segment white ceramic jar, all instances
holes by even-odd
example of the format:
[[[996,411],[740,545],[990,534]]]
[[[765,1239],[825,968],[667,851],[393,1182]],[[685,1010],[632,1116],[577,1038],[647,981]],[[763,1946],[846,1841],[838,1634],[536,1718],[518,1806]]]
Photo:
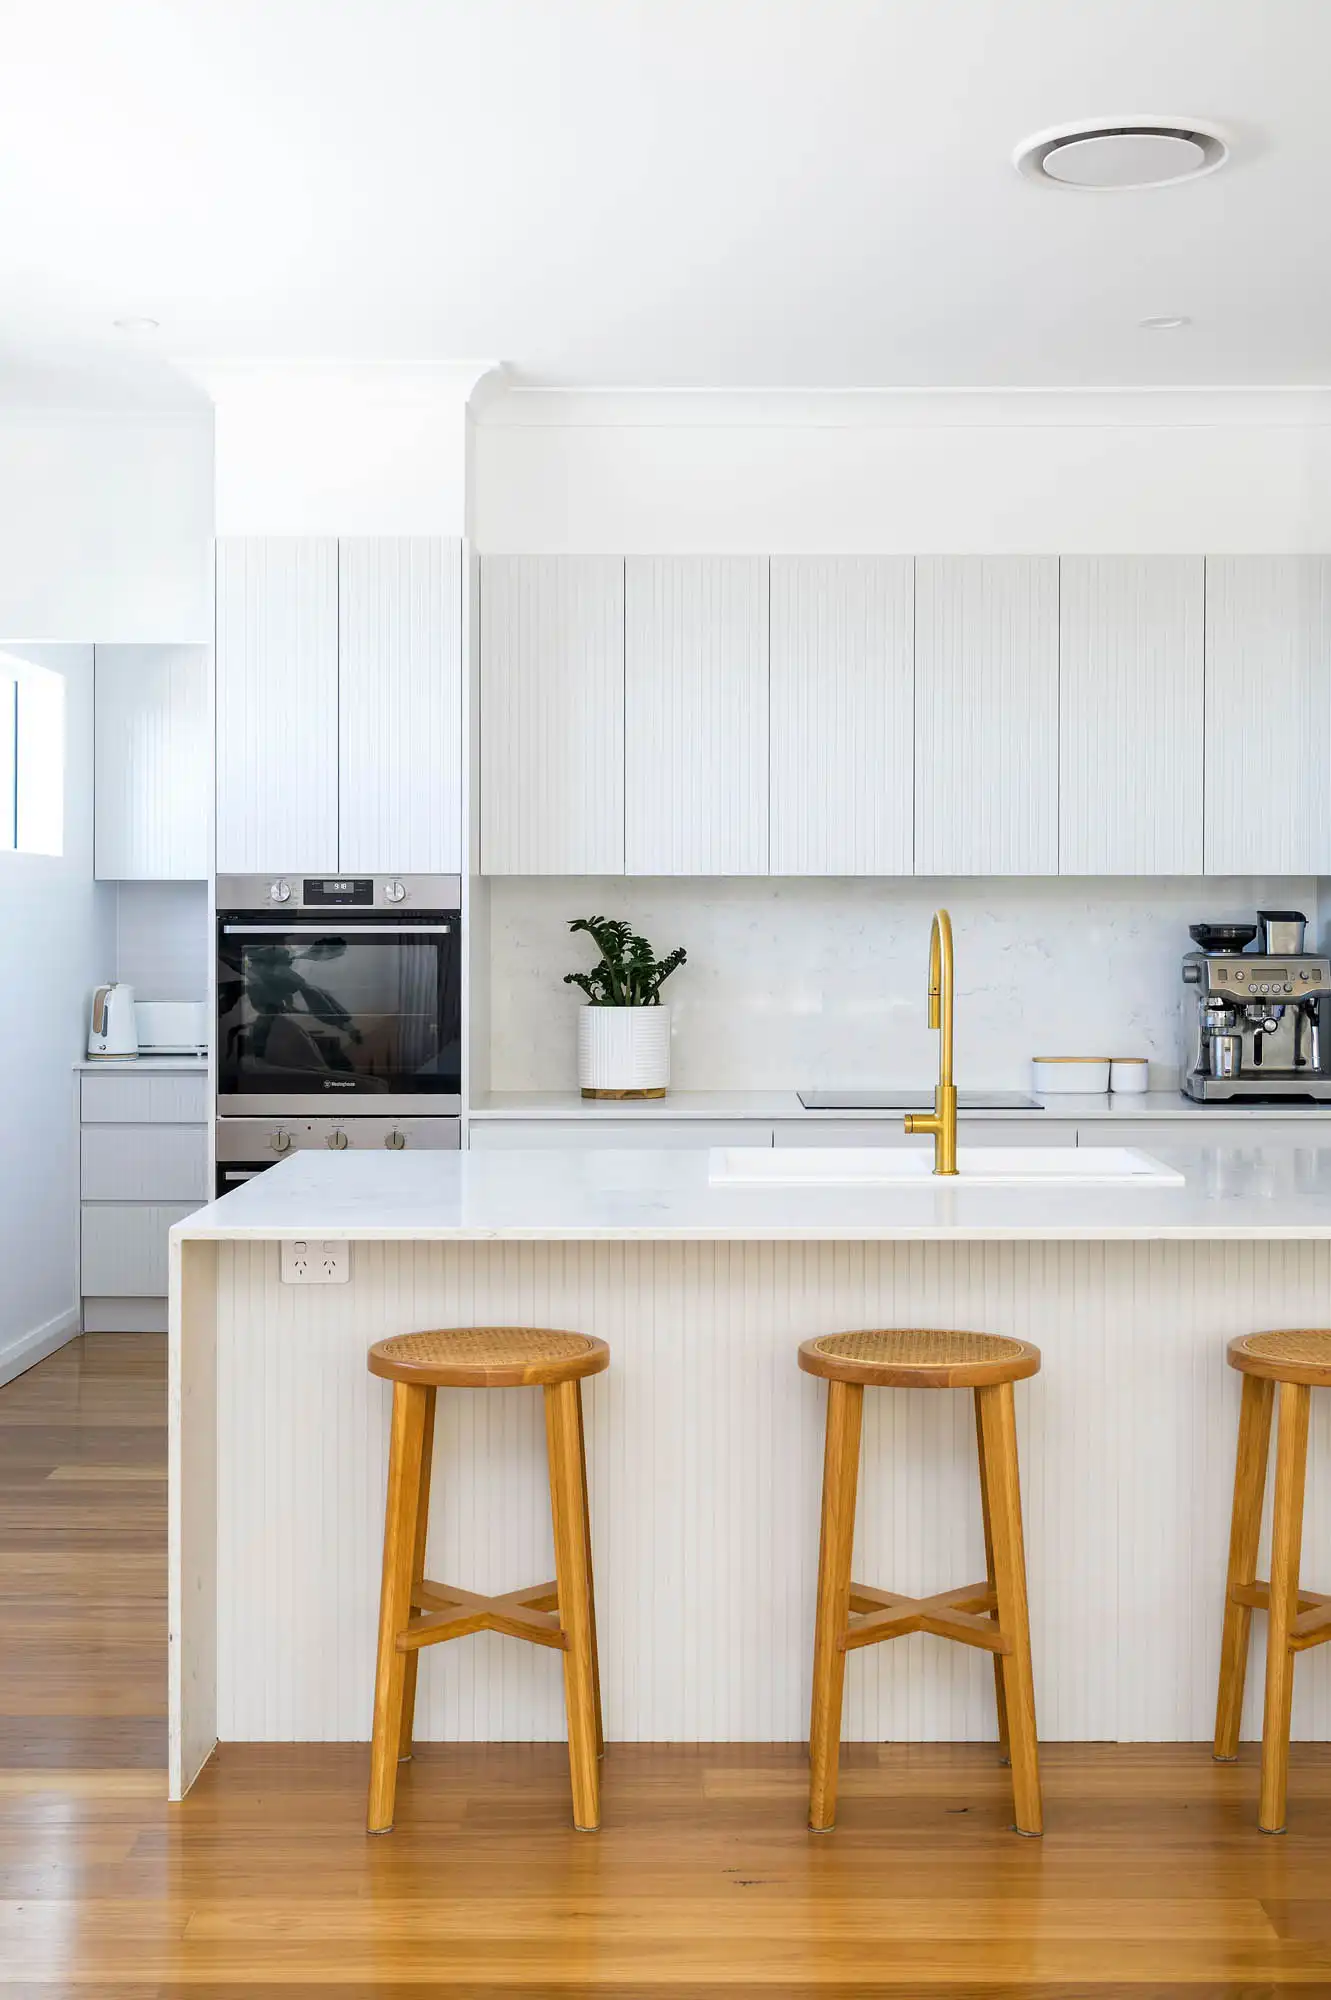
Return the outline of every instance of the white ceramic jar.
[[[1097,1057],[1038,1057],[1032,1059],[1032,1090],[1038,1096],[1057,1094],[1104,1094],[1110,1089],[1110,1059]]]
[[[668,1006],[608,1007],[589,1005],[578,1011],[578,1070],[583,1097],[636,1098],[664,1097],[669,1086],[671,1013]]]
[[[1149,1089],[1149,1063],[1147,1058],[1111,1058],[1109,1089],[1116,1094],[1146,1094]]]

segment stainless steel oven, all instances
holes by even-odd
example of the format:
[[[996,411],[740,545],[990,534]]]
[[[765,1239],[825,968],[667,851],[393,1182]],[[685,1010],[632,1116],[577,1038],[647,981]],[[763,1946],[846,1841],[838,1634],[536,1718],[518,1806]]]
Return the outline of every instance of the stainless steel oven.
[[[461,885],[458,877],[289,876],[219,878],[217,886],[217,1065],[219,1117],[376,1119],[458,1115],[461,1108]]]

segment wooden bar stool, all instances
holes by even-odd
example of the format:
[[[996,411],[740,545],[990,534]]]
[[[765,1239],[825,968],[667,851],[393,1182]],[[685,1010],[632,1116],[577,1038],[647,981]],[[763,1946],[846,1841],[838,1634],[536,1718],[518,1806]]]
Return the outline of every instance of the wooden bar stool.
[[[398,1762],[410,1758],[419,1653],[426,1646],[490,1629],[563,1651],[574,1821],[578,1831],[599,1826],[599,1759],[603,1746],[580,1380],[609,1366],[607,1344],[579,1333],[520,1327],[467,1327],[393,1336],[369,1349],[369,1371],[394,1383],[367,1828],[385,1834],[393,1825]],[[424,1578],[436,1395],[439,1387],[481,1389],[537,1385],[544,1389],[556,1580],[491,1598]]]
[[[1011,1764],[1017,1832],[1037,1836],[1043,1829],[1012,1383],[1039,1371],[1040,1350],[1019,1339],[962,1331],[894,1329],[851,1332],[807,1340],[799,1348],[800,1369],[829,1380],[810,1741],[809,1827],[818,1832],[834,1828],[845,1660],[848,1650],[921,1631],[987,1650],[993,1655],[1001,1756]],[[919,1599],[851,1582],[864,1387],[974,1390],[987,1580]]]
[[[1268,1611],[1266,1674],[1258,1826],[1265,1833],[1285,1832],[1294,1655],[1331,1639],[1331,1597],[1301,1589],[1299,1581],[1311,1387],[1331,1387],[1331,1330],[1289,1329],[1243,1335],[1228,1343],[1228,1363],[1243,1375],[1214,1749],[1215,1759],[1227,1762],[1237,1757],[1252,1609]],[[1269,1454],[1273,1401],[1280,1385],[1270,1583],[1257,1580],[1256,1569]]]

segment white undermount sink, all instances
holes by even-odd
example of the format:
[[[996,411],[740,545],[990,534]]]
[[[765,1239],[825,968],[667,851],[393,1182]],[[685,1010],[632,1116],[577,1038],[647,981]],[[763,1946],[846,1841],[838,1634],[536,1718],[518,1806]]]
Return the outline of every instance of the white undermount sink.
[[[913,1147],[714,1148],[709,1156],[709,1184],[715,1187],[849,1187],[946,1185],[1126,1185],[1160,1187],[1185,1185],[1185,1175],[1142,1152],[1132,1148],[1018,1147],[958,1147],[956,1177],[933,1179],[933,1145]]]

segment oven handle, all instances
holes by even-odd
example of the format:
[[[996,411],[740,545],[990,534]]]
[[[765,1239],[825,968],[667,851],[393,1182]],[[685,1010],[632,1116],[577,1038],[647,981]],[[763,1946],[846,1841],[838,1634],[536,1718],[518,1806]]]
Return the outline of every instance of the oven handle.
[[[423,935],[451,934],[456,927],[451,924],[376,924],[340,924],[324,920],[307,923],[298,921],[281,924],[225,924],[221,927],[224,935],[247,936],[275,935],[290,936],[294,934],[324,932],[338,936],[393,935],[405,938]]]

